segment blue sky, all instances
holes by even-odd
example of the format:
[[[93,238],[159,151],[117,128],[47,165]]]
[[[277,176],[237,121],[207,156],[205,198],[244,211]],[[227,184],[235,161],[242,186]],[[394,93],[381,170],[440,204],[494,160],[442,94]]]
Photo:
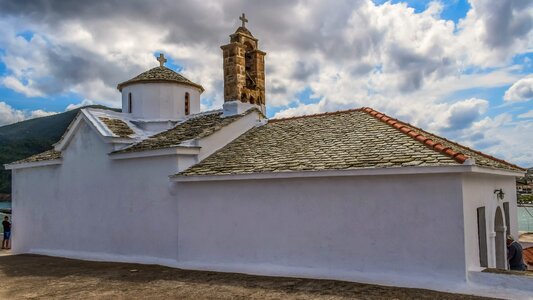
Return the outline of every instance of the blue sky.
[[[169,60],[166,65],[205,87],[202,102],[203,109],[216,109],[222,104],[222,75],[220,45],[227,43],[228,36],[239,24],[237,17],[244,10],[250,21],[248,25],[267,54],[267,109],[269,117],[280,117],[369,106],[447,137],[518,164],[533,167],[533,139],[523,135],[533,129],[533,5],[527,1],[513,0],[490,1],[476,0],[425,1],[339,0],[326,3],[276,0],[267,4],[260,1],[209,1],[202,3],[187,1],[178,4],[168,0],[160,0],[165,5],[150,5],[142,1],[131,1],[126,5],[114,1],[106,2],[106,7],[115,6],[122,9],[104,9],[100,0],[87,3],[58,3],[48,7],[0,0],[0,125],[46,115],[86,104],[100,104],[117,107],[121,104],[117,84],[157,65],[155,56],[162,51]]]

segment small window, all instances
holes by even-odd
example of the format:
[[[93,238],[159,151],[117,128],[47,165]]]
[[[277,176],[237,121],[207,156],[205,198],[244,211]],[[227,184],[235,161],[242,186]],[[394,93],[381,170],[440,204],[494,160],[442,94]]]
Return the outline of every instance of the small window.
[[[128,113],[132,113],[132,95],[130,92],[128,95]]]
[[[509,202],[504,202],[503,204],[505,219],[506,230],[506,234],[509,235],[511,234],[510,227],[510,215]]]
[[[186,92],[185,95],[185,115],[189,115],[190,113],[190,96],[188,92]]]
[[[478,207],[477,210],[477,214],[478,236],[479,255],[480,263],[480,267],[487,267],[488,265],[487,243],[486,226],[485,211],[485,207]]]

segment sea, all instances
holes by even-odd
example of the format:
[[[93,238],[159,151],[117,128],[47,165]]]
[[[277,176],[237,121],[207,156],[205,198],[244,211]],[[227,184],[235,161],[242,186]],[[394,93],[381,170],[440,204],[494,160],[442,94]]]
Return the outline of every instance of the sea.
[[[531,206],[526,206],[518,207],[518,219],[519,231],[529,232],[533,232],[533,205]]]
[[[11,202],[0,202],[0,209],[6,209],[11,208]]]

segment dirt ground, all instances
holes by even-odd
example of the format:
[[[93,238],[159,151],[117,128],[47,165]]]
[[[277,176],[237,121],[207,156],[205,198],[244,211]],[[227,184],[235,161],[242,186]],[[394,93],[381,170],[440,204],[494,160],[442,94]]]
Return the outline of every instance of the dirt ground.
[[[290,278],[254,276],[240,274],[182,270],[154,265],[144,265],[120,263],[94,262],[34,255],[12,255],[10,256],[0,256],[0,299],[7,299],[145,299],[482,299],[477,297],[437,292],[428,290],[400,288],[326,280],[317,280]]]

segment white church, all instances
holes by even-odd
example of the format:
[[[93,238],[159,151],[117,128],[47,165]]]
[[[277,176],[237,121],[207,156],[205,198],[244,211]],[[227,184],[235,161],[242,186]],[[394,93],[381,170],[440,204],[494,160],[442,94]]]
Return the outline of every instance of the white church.
[[[515,177],[523,175],[525,169],[438,136],[369,108],[269,120],[265,115],[265,53],[259,50],[258,41],[245,26],[243,17],[243,24],[231,35],[229,44],[222,46],[224,74],[224,104],[220,110],[200,112],[200,100],[203,87],[166,67],[163,54],[158,59],[160,65],[118,85],[122,98],[122,112],[90,108],[82,109],[52,150],[6,165],[13,177],[13,251],[83,259],[158,264],[188,269],[226,271],[257,274],[324,278],[452,291],[467,291],[471,287],[489,282],[493,288],[513,288],[525,278],[482,272],[485,268],[507,268],[505,234],[518,235]]]

